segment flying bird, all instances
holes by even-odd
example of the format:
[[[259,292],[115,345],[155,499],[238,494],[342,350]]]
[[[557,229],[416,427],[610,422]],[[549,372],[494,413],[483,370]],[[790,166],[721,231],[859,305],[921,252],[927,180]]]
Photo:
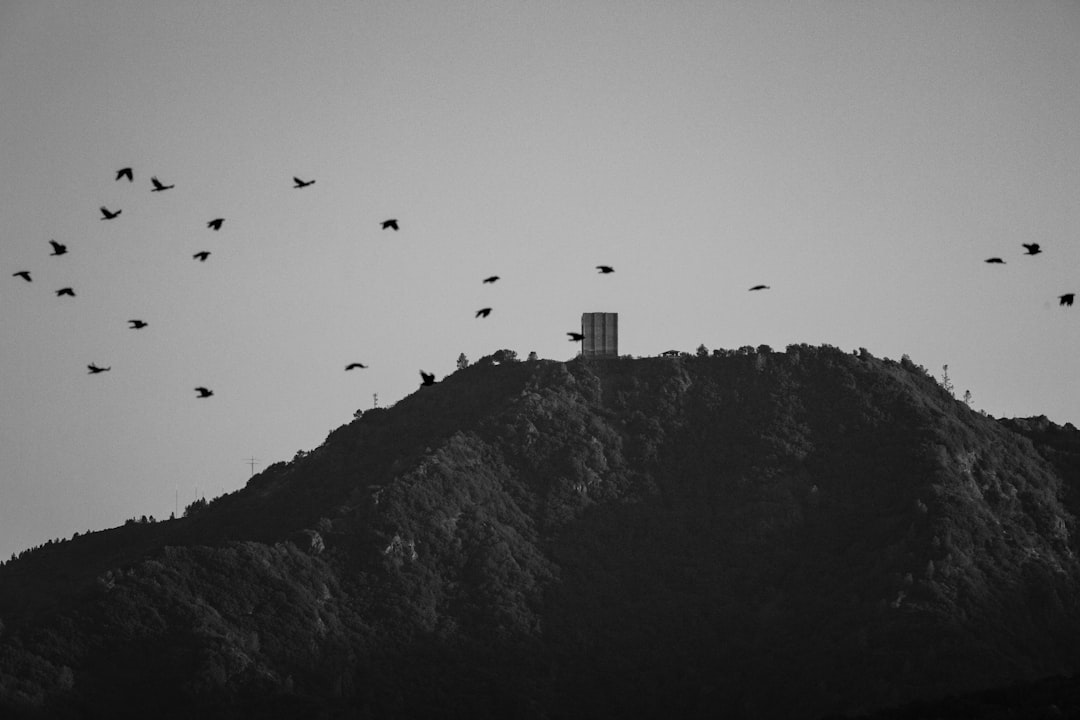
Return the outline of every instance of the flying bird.
[[[104,220],[110,220],[116,217],[121,214],[122,210],[118,210],[114,212],[107,209],[106,207],[102,206],[100,210],[103,216],[101,219]]]
[[[770,286],[759,284],[749,288],[749,291],[756,291],[770,289]]]
[[[478,310],[475,315],[475,318],[486,317],[490,314],[492,308],[488,307]]]
[[[294,182],[294,188],[297,189],[306,187],[315,183],[315,180],[305,181],[299,178],[294,176],[293,178]]]
[[[420,374],[422,378],[422,386],[429,386],[435,384],[435,375],[427,373],[420,369]]]
[[[1022,243],[1022,246],[1027,249],[1026,255],[1036,255],[1042,252],[1038,243]]]
[[[54,240],[50,240],[49,242],[53,249],[53,251],[49,256],[57,256],[65,254],[67,251],[67,246],[63,244],[59,243]]]
[[[1067,293],[1059,296],[1059,305],[1064,306],[1072,306],[1075,298],[1075,293]]]
[[[30,271],[20,271],[13,273],[13,277],[21,277],[28,282],[32,282],[30,275]]]
[[[596,266],[600,274],[609,274],[614,272],[614,267],[603,265]]]
[[[157,177],[152,177],[151,181],[154,187],[150,192],[158,192],[174,188],[176,185],[165,185],[160,182]]]
[[[54,292],[58,297],[66,295],[68,296],[75,297],[75,293],[71,287],[65,287]]]
[[[580,341],[584,339],[584,334],[573,332],[567,332],[570,341],[575,342]]]
[[[111,366],[102,368],[97,366],[93,362],[87,366],[90,374],[96,374],[107,371],[111,370]]]
[[[127,167],[117,170],[115,180],[118,181],[122,178],[126,177],[129,182],[133,182],[133,172],[131,167]]]
[[[201,251],[194,254],[193,258],[197,259],[203,263],[211,253],[208,251]]]
[[[368,367],[363,364],[358,362],[354,362],[346,366],[345,369],[347,371],[359,368],[360,369],[365,369]]]
[[[207,223],[207,228],[212,229],[215,231],[219,231],[221,228],[225,218],[218,218],[213,220],[212,220]]]
[[[392,229],[395,231],[399,231],[398,221],[395,219],[387,219],[381,223],[382,230],[388,229]]]
[[[495,275],[486,278],[481,282],[485,283],[493,283],[500,279],[500,276]]]
[[[214,394],[211,390],[205,387],[200,386],[193,389],[198,393],[198,399],[204,398],[208,398]]]
[[[985,260],[986,263],[995,264],[1005,264],[1005,261],[999,257],[992,257]]]
[[[140,329],[146,327],[148,323],[139,319],[132,319],[127,321],[131,324],[129,329]]]

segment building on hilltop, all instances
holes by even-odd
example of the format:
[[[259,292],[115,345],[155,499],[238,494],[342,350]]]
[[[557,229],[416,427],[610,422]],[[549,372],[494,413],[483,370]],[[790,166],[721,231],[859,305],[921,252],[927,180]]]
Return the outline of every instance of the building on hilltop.
[[[583,313],[581,323],[581,333],[584,337],[582,341],[582,355],[586,357],[618,357],[618,313],[595,312],[593,313]]]

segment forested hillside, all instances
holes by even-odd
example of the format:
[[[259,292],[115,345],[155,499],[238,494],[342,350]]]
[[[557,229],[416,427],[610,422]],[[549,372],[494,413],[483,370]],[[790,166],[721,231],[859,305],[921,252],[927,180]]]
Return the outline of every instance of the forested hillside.
[[[254,476],[247,487],[171,521],[132,524],[40,548],[0,567],[0,715],[7,717],[609,717],[807,718],[863,712],[1072,672],[1080,659],[1080,569],[1075,517],[1080,509],[1080,431],[1039,418],[997,422],[955,399],[919,366],[826,347],[792,346],[778,353],[764,347],[701,357],[476,363],[386,409],[368,411],[331,433],[320,447]]]

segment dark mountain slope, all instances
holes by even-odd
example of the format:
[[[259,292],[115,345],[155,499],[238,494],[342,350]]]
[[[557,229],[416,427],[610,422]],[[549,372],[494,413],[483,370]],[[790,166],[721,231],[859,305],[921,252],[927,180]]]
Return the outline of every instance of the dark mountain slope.
[[[914,364],[795,345],[785,353],[739,352],[718,357],[478,364],[332,432],[322,447],[260,473],[244,488],[177,522],[132,525],[48,546],[0,569],[0,712],[47,716],[370,717],[807,717],[859,711],[1069,672],[1080,658],[1074,491],[1079,484],[1076,429],[1016,420],[1011,426],[970,411]]]

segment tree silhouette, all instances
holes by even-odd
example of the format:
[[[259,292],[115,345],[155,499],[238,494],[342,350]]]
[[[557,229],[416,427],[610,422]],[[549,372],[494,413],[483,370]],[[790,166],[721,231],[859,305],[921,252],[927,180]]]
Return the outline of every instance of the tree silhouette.
[[[940,385],[951,395],[955,396],[953,383],[951,381],[948,374],[948,365],[946,364],[942,366],[943,373]]]

